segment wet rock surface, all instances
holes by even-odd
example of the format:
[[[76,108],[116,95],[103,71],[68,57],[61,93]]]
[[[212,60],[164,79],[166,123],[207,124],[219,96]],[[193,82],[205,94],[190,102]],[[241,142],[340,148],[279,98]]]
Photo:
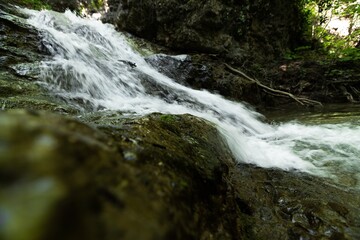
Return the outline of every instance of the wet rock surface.
[[[40,73],[40,65],[41,60],[46,58],[48,54],[42,46],[40,37],[38,32],[29,25],[25,23],[23,19],[11,14],[11,13],[18,14],[14,9],[0,4],[6,12],[0,11],[0,32],[1,36],[0,43],[0,87],[0,106],[2,110],[9,109],[20,108],[38,110],[48,110],[61,113],[74,113],[77,111],[70,106],[66,106],[61,100],[49,95],[45,89],[36,83]]]
[[[196,88],[202,88],[211,81],[212,75],[210,69],[206,65],[198,64],[193,62],[190,56],[186,55],[180,55],[174,56],[162,54],[156,54],[145,58],[146,62],[148,63],[160,72],[178,82],[178,83]]]
[[[268,96],[258,88],[256,84],[240,76],[234,74],[229,71],[224,64],[225,62],[220,58],[216,56],[211,56],[204,54],[176,55],[154,54],[145,58],[147,62],[160,72],[181,84],[187,86],[197,89],[204,89],[236,101],[242,101],[250,103],[257,106],[262,106],[265,100]]]
[[[359,193],[345,190],[331,185],[324,180],[304,174],[287,172],[273,169],[263,169],[244,164],[236,165],[216,129],[208,123],[189,115],[168,115],[154,114],[140,118],[126,118],[116,113],[83,116],[82,121],[91,122],[91,126],[72,119],[44,112],[13,111],[0,114],[1,171],[0,210],[0,235],[2,239],[133,239],[268,239],[269,235],[276,239],[358,239],[360,232]]]
[[[241,208],[242,213],[247,215],[249,223],[251,221],[251,230],[255,239],[268,239],[269,234],[275,239],[357,239],[360,235],[360,222],[358,206],[360,199],[359,191],[348,191],[340,186],[335,186],[326,180],[301,173],[285,172],[273,169],[262,169],[247,165],[240,165],[235,171],[234,186],[236,186],[236,193],[239,198],[238,202]]]

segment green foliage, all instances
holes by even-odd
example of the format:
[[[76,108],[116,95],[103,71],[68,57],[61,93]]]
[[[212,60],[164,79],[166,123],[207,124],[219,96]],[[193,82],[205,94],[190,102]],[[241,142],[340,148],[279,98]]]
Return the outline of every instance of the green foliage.
[[[344,61],[360,60],[360,49],[356,48],[345,48],[347,49],[343,49],[341,53],[343,54],[340,57],[341,60]]]
[[[324,59],[324,53],[322,49],[319,49],[314,51],[310,45],[305,45],[307,46],[302,46],[297,48],[290,52],[288,52],[284,55],[284,59],[289,60],[302,60],[307,59],[305,60],[313,59],[320,60]]]
[[[360,39],[360,29],[355,27],[360,24],[360,4],[355,0],[303,0],[303,6],[304,26],[303,31],[304,35],[309,42],[313,43],[313,47],[316,49],[321,49],[325,51],[333,58],[339,58],[343,60],[355,60],[360,58],[359,49],[355,48],[356,45]],[[348,34],[344,36],[330,31],[328,25],[333,18],[342,18],[349,21]]]
[[[101,9],[104,5],[104,4],[103,0],[91,0],[90,7],[95,10],[97,10]]]

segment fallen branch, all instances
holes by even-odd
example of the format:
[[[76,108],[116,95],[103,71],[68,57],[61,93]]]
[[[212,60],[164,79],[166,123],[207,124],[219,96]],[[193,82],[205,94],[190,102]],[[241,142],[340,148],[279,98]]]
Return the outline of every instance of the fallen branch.
[[[229,65],[225,63],[224,64],[228,69],[234,73],[242,76],[248,80],[257,84],[258,86],[263,88],[271,92],[286,96],[294,100],[300,104],[303,105],[307,104],[310,105],[318,104],[318,105],[322,106],[322,103],[317,101],[302,97],[297,97],[292,94],[288,92],[283,91],[271,88],[261,83],[256,79],[250,77],[241,71],[232,67]]]
[[[359,101],[354,100],[354,99],[351,93],[348,92],[345,86],[340,86],[340,90],[341,89],[344,96],[346,96],[347,100],[352,103],[359,103]],[[352,88],[351,86],[350,88]]]

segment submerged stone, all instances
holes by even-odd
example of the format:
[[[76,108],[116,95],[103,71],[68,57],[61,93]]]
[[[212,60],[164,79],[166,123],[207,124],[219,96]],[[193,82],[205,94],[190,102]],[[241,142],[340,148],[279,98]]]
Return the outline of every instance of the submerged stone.
[[[248,165],[242,165],[235,170],[233,183],[236,188],[236,193],[238,197],[239,206],[243,209],[242,214],[247,216],[251,223],[251,229],[254,239],[268,239],[269,235],[274,239],[357,239],[360,235],[360,213],[358,207],[360,203],[360,192],[357,190],[345,190],[343,187],[334,185],[327,180],[301,173],[289,172],[273,169],[264,169]]]

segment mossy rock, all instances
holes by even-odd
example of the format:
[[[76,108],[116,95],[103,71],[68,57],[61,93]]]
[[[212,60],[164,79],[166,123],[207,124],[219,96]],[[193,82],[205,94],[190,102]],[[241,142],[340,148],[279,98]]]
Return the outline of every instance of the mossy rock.
[[[86,178],[88,173],[105,185],[106,181],[95,173],[112,167],[110,152],[107,146],[98,139],[101,134],[81,124],[68,119],[45,114],[41,115],[24,111],[16,111],[9,113],[0,113],[0,120],[1,129],[0,133],[1,151],[1,191],[0,210],[2,219],[0,234],[0,239],[61,239],[57,232],[61,230],[63,238],[72,239],[78,235],[71,225],[75,222],[77,227],[88,226],[93,220],[82,219],[81,212],[86,216],[85,209],[92,208],[86,202],[87,197],[92,197],[95,193],[90,179]],[[93,240],[91,228],[81,233],[83,237],[88,236]],[[61,223],[58,228],[54,225]],[[71,228],[72,234],[68,235]],[[53,220],[57,218],[57,224]]]
[[[138,119],[128,119],[118,128],[113,129],[102,127],[105,133],[74,120],[51,114],[21,111],[0,113],[0,140],[1,145],[0,214],[2,221],[0,228],[0,238],[8,240],[29,239],[197,239],[203,235],[231,236],[233,234],[224,222],[226,210],[218,205],[225,201],[223,194],[228,190],[220,184],[226,169],[218,157],[230,158],[227,151],[215,153],[216,146],[212,145],[211,154],[203,144],[218,137],[216,129],[203,121],[190,116],[175,116],[174,128],[156,114]],[[201,134],[197,127],[212,129],[208,134]],[[136,158],[129,158],[132,152]],[[209,162],[208,166],[203,163]]]
[[[358,191],[348,191],[327,183],[326,180],[305,174],[271,169],[264,169],[244,164],[234,164],[232,157],[217,130],[212,124],[190,115],[170,115],[152,114],[144,117],[126,116],[115,112],[91,114],[78,118],[89,125],[66,117],[45,112],[10,111],[0,113],[0,220],[0,238],[5,240],[38,239],[209,239],[268,239],[269,235],[277,239],[358,239],[360,232],[360,222],[359,213],[360,195]]]
[[[48,91],[35,83],[35,82],[23,77],[19,77],[8,72],[0,71],[0,107],[2,110],[13,109],[43,110],[67,114],[74,114],[78,112],[74,107],[67,105],[59,99],[49,95],[47,92]]]

